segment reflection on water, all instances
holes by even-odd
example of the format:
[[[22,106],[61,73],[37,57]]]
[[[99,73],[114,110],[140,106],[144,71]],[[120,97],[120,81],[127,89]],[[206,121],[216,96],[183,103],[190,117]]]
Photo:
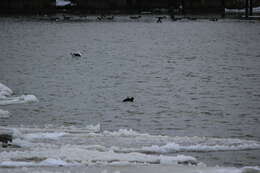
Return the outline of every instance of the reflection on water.
[[[160,134],[171,136],[203,136],[237,138],[260,141],[259,125],[260,121],[260,51],[259,47],[260,39],[260,22],[255,22],[223,20],[218,22],[200,21],[165,22],[161,24],[146,22],[55,22],[24,19],[0,18],[0,68],[1,82],[12,88],[17,95],[29,93],[36,95],[40,102],[32,105],[8,105],[3,108],[11,113],[10,117],[1,119],[0,125],[5,126],[35,125],[40,126],[48,124],[59,126],[83,126],[100,123],[102,130],[134,129],[143,133]],[[122,100],[127,96],[133,96],[136,100],[132,103],[123,103]],[[256,166],[255,159],[244,159],[242,164],[252,163]],[[70,53],[78,51],[82,53],[82,57],[72,57]],[[259,152],[248,152],[243,155],[249,154],[259,159]],[[204,158],[209,156],[197,154]]]

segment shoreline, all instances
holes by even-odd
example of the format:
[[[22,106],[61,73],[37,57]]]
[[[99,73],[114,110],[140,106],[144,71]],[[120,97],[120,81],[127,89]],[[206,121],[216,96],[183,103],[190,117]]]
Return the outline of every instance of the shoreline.
[[[53,17],[58,17],[54,19],[62,20],[73,21],[73,17],[80,18],[84,18],[96,16],[106,16],[104,17],[111,16],[130,16],[128,17],[135,16],[147,17],[152,16],[163,16],[167,18],[171,19],[171,21],[176,21],[184,19],[192,20],[201,19],[228,19],[249,20],[260,20],[260,13],[258,12],[254,13],[254,15],[247,18],[243,15],[245,14],[240,12],[238,13],[228,12],[223,16],[222,14],[218,13],[205,13],[183,14],[174,14],[172,19],[172,15],[168,12],[156,13],[150,11],[134,12],[118,11],[110,12],[112,11],[104,12],[96,12],[90,13],[86,11],[73,11],[61,10],[59,11],[44,11],[35,13],[33,12],[10,12],[0,12],[0,17],[36,17],[39,19],[48,20],[53,20]],[[117,21],[112,19],[111,19],[111,21]]]
[[[52,172],[59,173],[80,173],[84,172],[99,173],[122,173],[120,172],[127,173],[139,172],[146,173],[158,173],[156,172],[165,173],[174,172],[179,173],[177,172],[186,173],[198,173],[196,172],[205,173],[240,173],[255,172],[259,172],[260,168],[256,166],[248,167],[237,168],[233,167],[223,167],[219,166],[213,167],[202,166],[178,165],[123,165],[115,166],[111,165],[107,165],[105,166],[86,166],[56,167],[28,167],[18,168],[20,167],[14,168],[0,168],[0,173],[4,172],[5,173],[37,173],[41,172],[48,173],[54,173]]]

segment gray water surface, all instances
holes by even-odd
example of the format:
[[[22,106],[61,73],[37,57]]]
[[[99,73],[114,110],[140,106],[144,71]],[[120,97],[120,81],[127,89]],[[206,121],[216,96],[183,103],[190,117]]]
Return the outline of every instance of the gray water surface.
[[[237,138],[260,141],[260,22],[256,22],[229,20],[222,20],[215,22],[205,20],[155,23],[156,22],[62,22],[42,21],[25,18],[0,18],[0,82],[8,86],[18,95],[27,93],[36,95],[40,102],[32,105],[12,105],[3,107],[12,113],[10,118],[0,119],[0,125],[5,126],[35,125],[42,126],[49,124],[60,126],[72,125],[83,126],[100,123],[102,130],[132,129],[144,133],[174,136],[204,136],[224,138]],[[250,151],[215,153],[213,158],[212,154],[194,153],[194,155],[213,164],[234,165],[259,165],[260,151]],[[135,103],[123,103],[122,100],[127,96],[135,96]],[[79,58],[71,57],[70,52],[82,51],[83,56]]]

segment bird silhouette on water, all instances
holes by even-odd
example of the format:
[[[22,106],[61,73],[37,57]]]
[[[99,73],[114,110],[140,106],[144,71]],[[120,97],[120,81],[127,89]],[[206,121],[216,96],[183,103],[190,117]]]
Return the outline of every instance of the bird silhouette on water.
[[[0,142],[2,142],[2,147],[7,147],[9,142],[12,142],[12,135],[8,134],[0,134]]]
[[[123,102],[134,102],[134,97],[128,97],[124,99]]]
[[[81,57],[83,55],[79,52],[75,52],[70,54],[72,55],[70,56],[75,57]]]

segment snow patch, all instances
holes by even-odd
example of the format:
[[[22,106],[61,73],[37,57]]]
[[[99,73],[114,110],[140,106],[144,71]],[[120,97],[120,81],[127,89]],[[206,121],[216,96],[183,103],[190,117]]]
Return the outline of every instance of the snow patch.
[[[245,11],[245,9],[225,9],[225,12],[228,13],[244,13]],[[260,11],[260,7],[255,7],[254,9],[253,7],[253,12],[255,12],[259,13]]]
[[[63,6],[67,6],[72,4],[71,1],[67,0],[56,0],[56,6],[62,7]]]
[[[0,85],[0,99],[1,99],[11,96],[13,93],[13,91],[9,88],[3,84],[1,82]]]
[[[11,112],[7,111],[0,109],[0,118],[9,118],[10,117],[10,113]]]

